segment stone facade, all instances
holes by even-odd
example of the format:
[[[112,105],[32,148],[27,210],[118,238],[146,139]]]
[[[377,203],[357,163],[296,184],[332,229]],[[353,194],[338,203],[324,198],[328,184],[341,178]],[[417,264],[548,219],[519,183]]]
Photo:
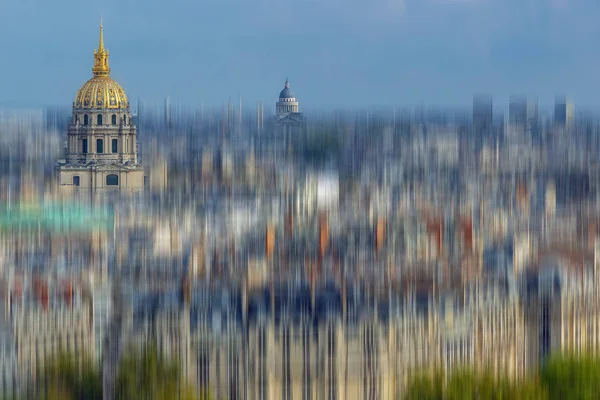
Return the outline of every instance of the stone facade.
[[[66,157],[57,164],[59,186],[68,190],[101,190],[138,191],[144,188],[144,171],[138,160],[136,127],[132,120],[129,103],[126,94],[119,84],[110,77],[110,69],[108,65],[108,51],[104,49],[103,30],[100,26],[100,46],[94,53],[93,77],[84,84],[77,94],[74,102],[72,119],[67,132]]]

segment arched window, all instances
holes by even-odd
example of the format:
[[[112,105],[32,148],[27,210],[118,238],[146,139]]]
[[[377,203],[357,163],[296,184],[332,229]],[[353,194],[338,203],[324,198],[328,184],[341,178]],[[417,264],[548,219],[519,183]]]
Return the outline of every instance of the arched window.
[[[89,122],[89,118],[87,114],[85,114],[84,117],[84,125],[87,126]]]
[[[111,142],[112,148],[112,153],[117,153],[118,151],[118,140],[116,139],[112,139],[112,144]]]
[[[106,185],[109,186],[117,186],[119,185],[118,180],[118,175],[114,174],[111,174],[106,176]]]
[[[87,154],[88,152],[88,144],[87,139],[82,139],[82,152],[83,154]]]
[[[73,185],[76,186],[80,186],[80,177],[78,176],[73,176]]]
[[[127,116],[125,116],[124,115],[123,120],[124,125],[127,125]]]
[[[112,125],[117,125],[117,117],[114,113],[111,118],[111,121]]]
[[[96,152],[99,153],[103,153],[103,140],[101,139],[97,139],[96,146]]]
[[[102,125],[102,115],[99,114],[97,117],[97,125]]]

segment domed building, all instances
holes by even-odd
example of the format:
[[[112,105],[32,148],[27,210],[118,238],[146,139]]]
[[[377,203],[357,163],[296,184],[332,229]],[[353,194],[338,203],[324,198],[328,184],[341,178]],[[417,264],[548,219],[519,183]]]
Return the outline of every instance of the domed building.
[[[289,82],[286,78],[284,89],[280,93],[278,101],[276,104],[276,117],[284,117],[291,113],[298,113],[298,103],[293,92],[290,88]]]
[[[291,136],[303,133],[305,129],[305,121],[304,114],[299,112],[299,104],[291,88],[288,79],[286,79],[283,90],[281,90],[276,106],[276,110],[275,121],[276,127],[275,131],[278,136],[283,136],[287,146]]]
[[[94,54],[93,76],[80,88],[75,97],[71,121],[67,132],[66,157],[57,163],[59,186],[64,187],[98,190],[138,190],[144,187],[144,171],[138,160],[136,127],[133,122],[128,98],[122,87],[110,77],[109,52],[104,46],[103,27],[101,22],[99,44]]]

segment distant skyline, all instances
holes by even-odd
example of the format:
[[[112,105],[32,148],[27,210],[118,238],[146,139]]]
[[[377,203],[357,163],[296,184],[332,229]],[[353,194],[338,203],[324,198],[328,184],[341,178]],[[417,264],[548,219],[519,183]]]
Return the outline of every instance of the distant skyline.
[[[576,3],[557,0],[374,0],[361,2],[354,0],[258,0],[251,2],[243,0],[172,1],[106,0],[98,4],[69,0],[50,2],[39,0],[5,0],[0,18],[0,68],[2,83],[0,106],[69,105],[80,86],[91,77],[92,55],[97,44],[99,19],[103,15],[106,47],[110,50],[112,75],[126,90],[133,104],[138,97],[158,104],[168,95],[177,103],[215,106],[241,95],[248,106],[262,100],[270,108],[288,76],[302,108],[332,107],[404,106],[423,103],[432,106],[470,106],[474,92],[493,93],[495,106],[506,109],[510,94],[525,94],[537,97],[541,108],[550,107],[556,94],[565,93],[578,106],[600,109],[600,47],[596,44],[600,33],[600,4],[593,0],[583,0]]]

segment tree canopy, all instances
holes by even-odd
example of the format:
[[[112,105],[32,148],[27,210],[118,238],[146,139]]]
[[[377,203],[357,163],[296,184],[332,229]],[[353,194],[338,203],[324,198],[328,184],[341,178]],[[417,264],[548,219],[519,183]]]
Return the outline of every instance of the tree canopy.
[[[513,382],[504,377],[495,378],[490,372],[477,372],[465,369],[454,372],[446,378],[443,372],[437,371],[433,373],[424,373],[416,375],[410,382],[403,396],[404,399],[445,400],[544,400],[548,398],[544,387],[534,378],[523,381]]]
[[[586,356],[565,355],[550,358],[541,369],[540,374],[549,394],[549,400],[560,399],[570,399],[577,400],[598,399],[600,396],[600,359],[596,357]]]
[[[431,400],[514,400],[553,400],[558,399],[579,400],[598,399],[600,391],[600,358],[588,356],[560,355],[550,358],[540,369],[539,373],[514,382],[506,377],[496,377],[491,373],[465,369],[456,371],[447,376],[440,370],[416,374],[412,378],[401,398],[408,399]],[[154,346],[147,346],[140,350],[132,350],[123,356],[119,365],[115,388],[115,399],[147,400],[180,399],[210,399],[208,392],[200,392],[193,386],[186,383],[177,360],[170,361],[161,356]],[[28,393],[26,397],[44,400],[87,400],[102,399],[102,375],[97,364],[88,358],[66,353],[59,353],[40,370],[37,393]]]
[[[186,384],[182,378],[179,366],[176,361],[168,361],[161,357],[154,346],[149,346],[139,351],[133,350],[121,359],[115,390],[115,399],[142,399],[159,400],[176,399],[185,400],[198,398],[195,389],[190,385]]]
[[[600,358],[591,356],[583,355],[562,354],[553,356],[542,364],[539,373],[533,374],[520,381],[512,381],[505,377],[496,378],[488,372],[480,372],[469,370],[458,370],[447,376],[440,370],[415,375],[410,381],[402,398],[409,399],[438,400],[472,399],[483,400],[489,399],[493,400],[512,399],[521,400],[588,400],[600,398]]]
[[[45,400],[61,399],[88,400],[102,400],[102,380],[100,372],[92,360],[85,357],[77,358],[67,353],[60,353],[49,361],[41,372],[39,386],[41,390],[38,397]]]
[[[159,355],[154,346],[147,346],[140,350],[133,350],[125,354],[120,361],[116,381],[114,399],[124,399],[133,400],[140,399],[149,400],[178,399],[182,400],[201,399],[206,400],[210,399],[208,393],[197,391],[193,386],[186,383],[176,360],[170,361]],[[99,400],[103,398],[102,372],[98,365],[87,358],[67,353],[60,353],[46,363],[40,374],[37,394],[29,393],[27,398],[35,398],[41,400]]]

